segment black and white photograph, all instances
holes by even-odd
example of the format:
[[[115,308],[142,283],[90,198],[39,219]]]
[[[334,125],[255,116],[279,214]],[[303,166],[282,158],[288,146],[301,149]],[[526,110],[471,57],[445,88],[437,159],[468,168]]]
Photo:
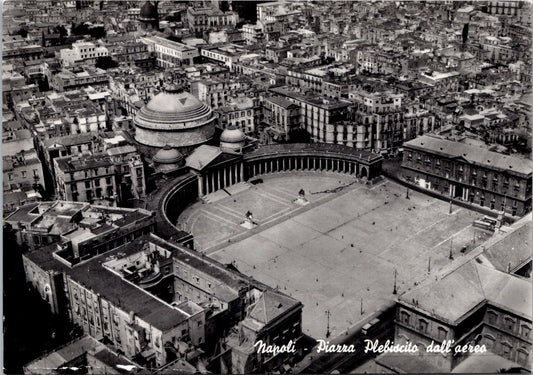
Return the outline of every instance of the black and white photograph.
[[[175,0],[2,0],[2,76],[3,236],[2,369],[5,374],[47,375],[260,374],[531,373],[533,328],[532,238],[532,0],[481,1],[291,0],[277,1]]]

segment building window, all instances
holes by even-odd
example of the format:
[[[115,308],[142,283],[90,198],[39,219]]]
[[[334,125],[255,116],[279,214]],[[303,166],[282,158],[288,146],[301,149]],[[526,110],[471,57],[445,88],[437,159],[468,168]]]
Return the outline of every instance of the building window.
[[[439,327],[438,330],[438,339],[441,340],[446,340],[447,330],[441,327]]]
[[[521,363],[526,363],[529,356],[529,355],[528,351],[524,348],[520,348],[517,353],[518,353],[518,362]]]
[[[410,324],[410,316],[407,312],[403,311],[401,313],[401,321],[406,324]]]
[[[530,338],[531,328],[525,325],[522,325],[521,328],[521,335],[525,338]]]
[[[507,342],[502,342],[502,346],[501,344],[502,350],[502,356],[505,358],[510,359],[511,355],[511,351],[512,345]]]
[[[510,331],[513,331],[515,326],[515,320],[509,317],[506,317],[505,320],[505,324],[506,328]]]
[[[494,348],[495,338],[490,335],[485,335],[485,344],[488,350]]]
[[[419,320],[418,329],[423,332],[427,332],[428,324],[428,322],[422,319]]]
[[[489,323],[491,324],[495,324],[497,321],[497,317],[498,317],[497,313],[491,310],[487,312],[488,320]]]

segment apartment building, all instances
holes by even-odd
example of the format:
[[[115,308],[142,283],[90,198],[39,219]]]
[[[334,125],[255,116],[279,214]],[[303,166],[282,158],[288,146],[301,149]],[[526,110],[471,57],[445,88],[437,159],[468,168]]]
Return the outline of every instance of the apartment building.
[[[56,187],[56,194],[59,199],[77,202],[92,202],[96,200],[106,199],[113,203],[118,202],[120,198],[116,178],[116,172],[114,164],[109,156],[104,154],[93,154],[95,155],[80,157],[72,157],[54,158],[54,164]]]
[[[264,113],[264,121],[276,135],[279,141],[288,140],[289,131],[300,128],[300,106],[283,97],[275,97],[266,98],[263,103]]]
[[[193,63],[193,59],[199,56],[198,49],[185,44],[173,41],[158,36],[142,37],[140,41],[148,45],[148,51],[154,53],[155,55],[157,65],[163,68],[172,68],[182,66],[191,66]]]

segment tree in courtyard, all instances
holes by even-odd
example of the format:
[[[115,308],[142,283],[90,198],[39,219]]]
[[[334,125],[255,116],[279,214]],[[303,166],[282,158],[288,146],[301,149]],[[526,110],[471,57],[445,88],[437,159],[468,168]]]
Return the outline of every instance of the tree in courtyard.
[[[109,56],[99,56],[101,57],[97,57],[95,66],[98,68],[106,70],[108,69],[117,67],[119,64],[115,61]]]

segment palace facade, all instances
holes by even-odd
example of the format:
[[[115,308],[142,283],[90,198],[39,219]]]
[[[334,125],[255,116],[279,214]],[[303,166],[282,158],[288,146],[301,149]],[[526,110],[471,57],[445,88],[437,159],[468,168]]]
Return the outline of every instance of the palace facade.
[[[452,198],[497,211],[503,211],[507,214],[514,216],[522,216],[531,211],[532,169],[530,160],[501,154],[482,148],[433,136],[425,135],[405,143],[403,147],[402,176],[409,183],[438,193],[442,196]]]

